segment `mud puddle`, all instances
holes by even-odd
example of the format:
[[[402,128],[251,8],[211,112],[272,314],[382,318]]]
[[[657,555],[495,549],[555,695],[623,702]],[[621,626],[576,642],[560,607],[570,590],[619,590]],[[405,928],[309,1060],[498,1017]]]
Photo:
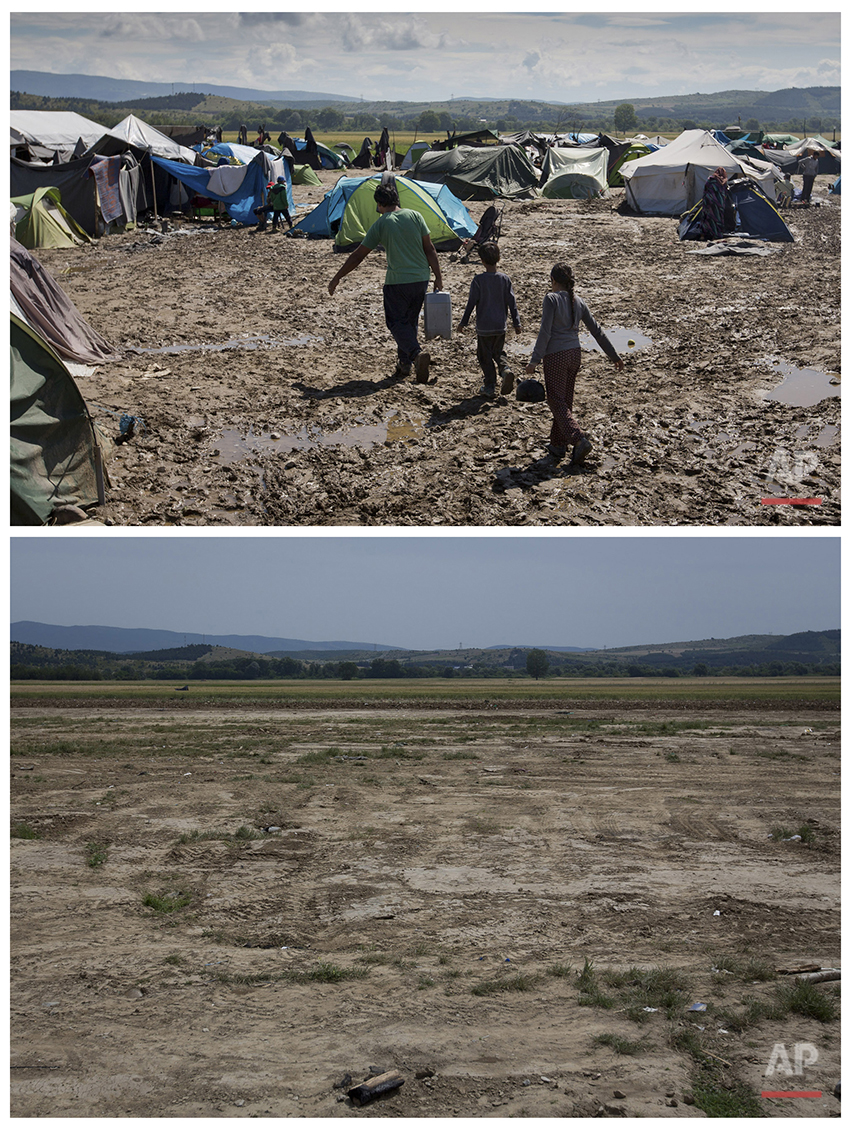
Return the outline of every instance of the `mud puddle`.
[[[326,433],[315,426],[304,425],[296,434],[283,435],[276,432],[256,434],[251,429],[246,436],[233,428],[225,429],[213,452],[221,464],[233,464],[260,452],[287,453],[296,450],[309,450],[324,447],[341,446],[367,448],[375,446],[415,440],[423,434],[425,423],[421,420],[411,420],[398,413],[393,413],[380,423],[362,425]]]
[[[782,383],[763,397],[767,400],[774,400],[790,406],[805,407],[813,406],[827,398],[841,396],[841,385],[837,377],[825,371],[812,368],[800,368],[781,360],[773,360],[772,365],[785,377]]]

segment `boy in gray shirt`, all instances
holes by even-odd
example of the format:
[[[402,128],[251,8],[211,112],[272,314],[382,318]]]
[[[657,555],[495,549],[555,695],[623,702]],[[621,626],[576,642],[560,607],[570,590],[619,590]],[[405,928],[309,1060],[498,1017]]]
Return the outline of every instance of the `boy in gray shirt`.
[[[467,305],[458,326],[459,331],[466,327],[474,308],[476,313],[477,358],[484,375],[484,383],[478,394],[495,398],[497,370],[501,378],[501,394],[509,394],[514,386],[514,375],[509,367],[505,350],[506,320],[510,313],[516,335],[521,332],[521,324],[510,278],[497,270],[500,252],[496,242],[483,242],[478,249],[485,272],[474,277],[471,283]]]

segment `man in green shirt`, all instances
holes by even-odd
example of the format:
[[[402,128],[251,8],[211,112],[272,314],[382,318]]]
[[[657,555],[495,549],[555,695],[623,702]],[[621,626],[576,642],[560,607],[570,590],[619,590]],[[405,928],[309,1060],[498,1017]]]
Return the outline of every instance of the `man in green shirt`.
[[[332,296],[341,279],[355,269],[377,245],[383,245],[387,256],[387,267],[383,292],[386,325],[397,343],[398,357],[395,375],[408,376],[414,366],[418,383],[428,382],[430,355],[421,349],[417,336],[418,321],[433,270],[435,278],[434,292],[442,291],[442,277],[439,261],[424,219],[417,211],[401,208],[396,186],[382,183],[376,188],[374,196],[379,218],[368,230],[362,242],[349,256],[327,287]]]

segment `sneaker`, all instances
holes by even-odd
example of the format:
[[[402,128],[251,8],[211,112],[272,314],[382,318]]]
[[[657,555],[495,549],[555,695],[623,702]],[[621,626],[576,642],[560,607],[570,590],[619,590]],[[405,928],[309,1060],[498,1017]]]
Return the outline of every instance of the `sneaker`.
[[[514,388],[515,379],[514,372],[507,368],[502,371],[501,389],[500,387],[501,394],[509,394]]]
[[[566,447],[557,445],[551,443],[546,446],[547,451],[555,460],[560,460],[566,455]]]
[[[591,440],[586,437],[582,437],[574,446],[571,462],[572,465],[582,465],[586,458],[593,448]]]
[[[416,381],[418,383],[424,384],[428,382],[429,374],[430,356],[429,352],[421,351],[416,357],[415,361]]]
[[[495,385],[482,385],[478,391],[478,395],[493,399],[496,395],[496,389]]]

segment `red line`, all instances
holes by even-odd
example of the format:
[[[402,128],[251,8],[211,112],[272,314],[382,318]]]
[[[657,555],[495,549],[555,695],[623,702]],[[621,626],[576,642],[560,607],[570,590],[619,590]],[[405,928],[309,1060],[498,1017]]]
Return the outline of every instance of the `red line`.
[[[819,1098],[824,1094],[820,1091],[765,1091],[761,1092],[761,1097],[772,1098]]]
[[[821,498],[762,498],[761,503],[765,505],[779,505],[783,504],[794,505],[819,505],[823,502]]]

